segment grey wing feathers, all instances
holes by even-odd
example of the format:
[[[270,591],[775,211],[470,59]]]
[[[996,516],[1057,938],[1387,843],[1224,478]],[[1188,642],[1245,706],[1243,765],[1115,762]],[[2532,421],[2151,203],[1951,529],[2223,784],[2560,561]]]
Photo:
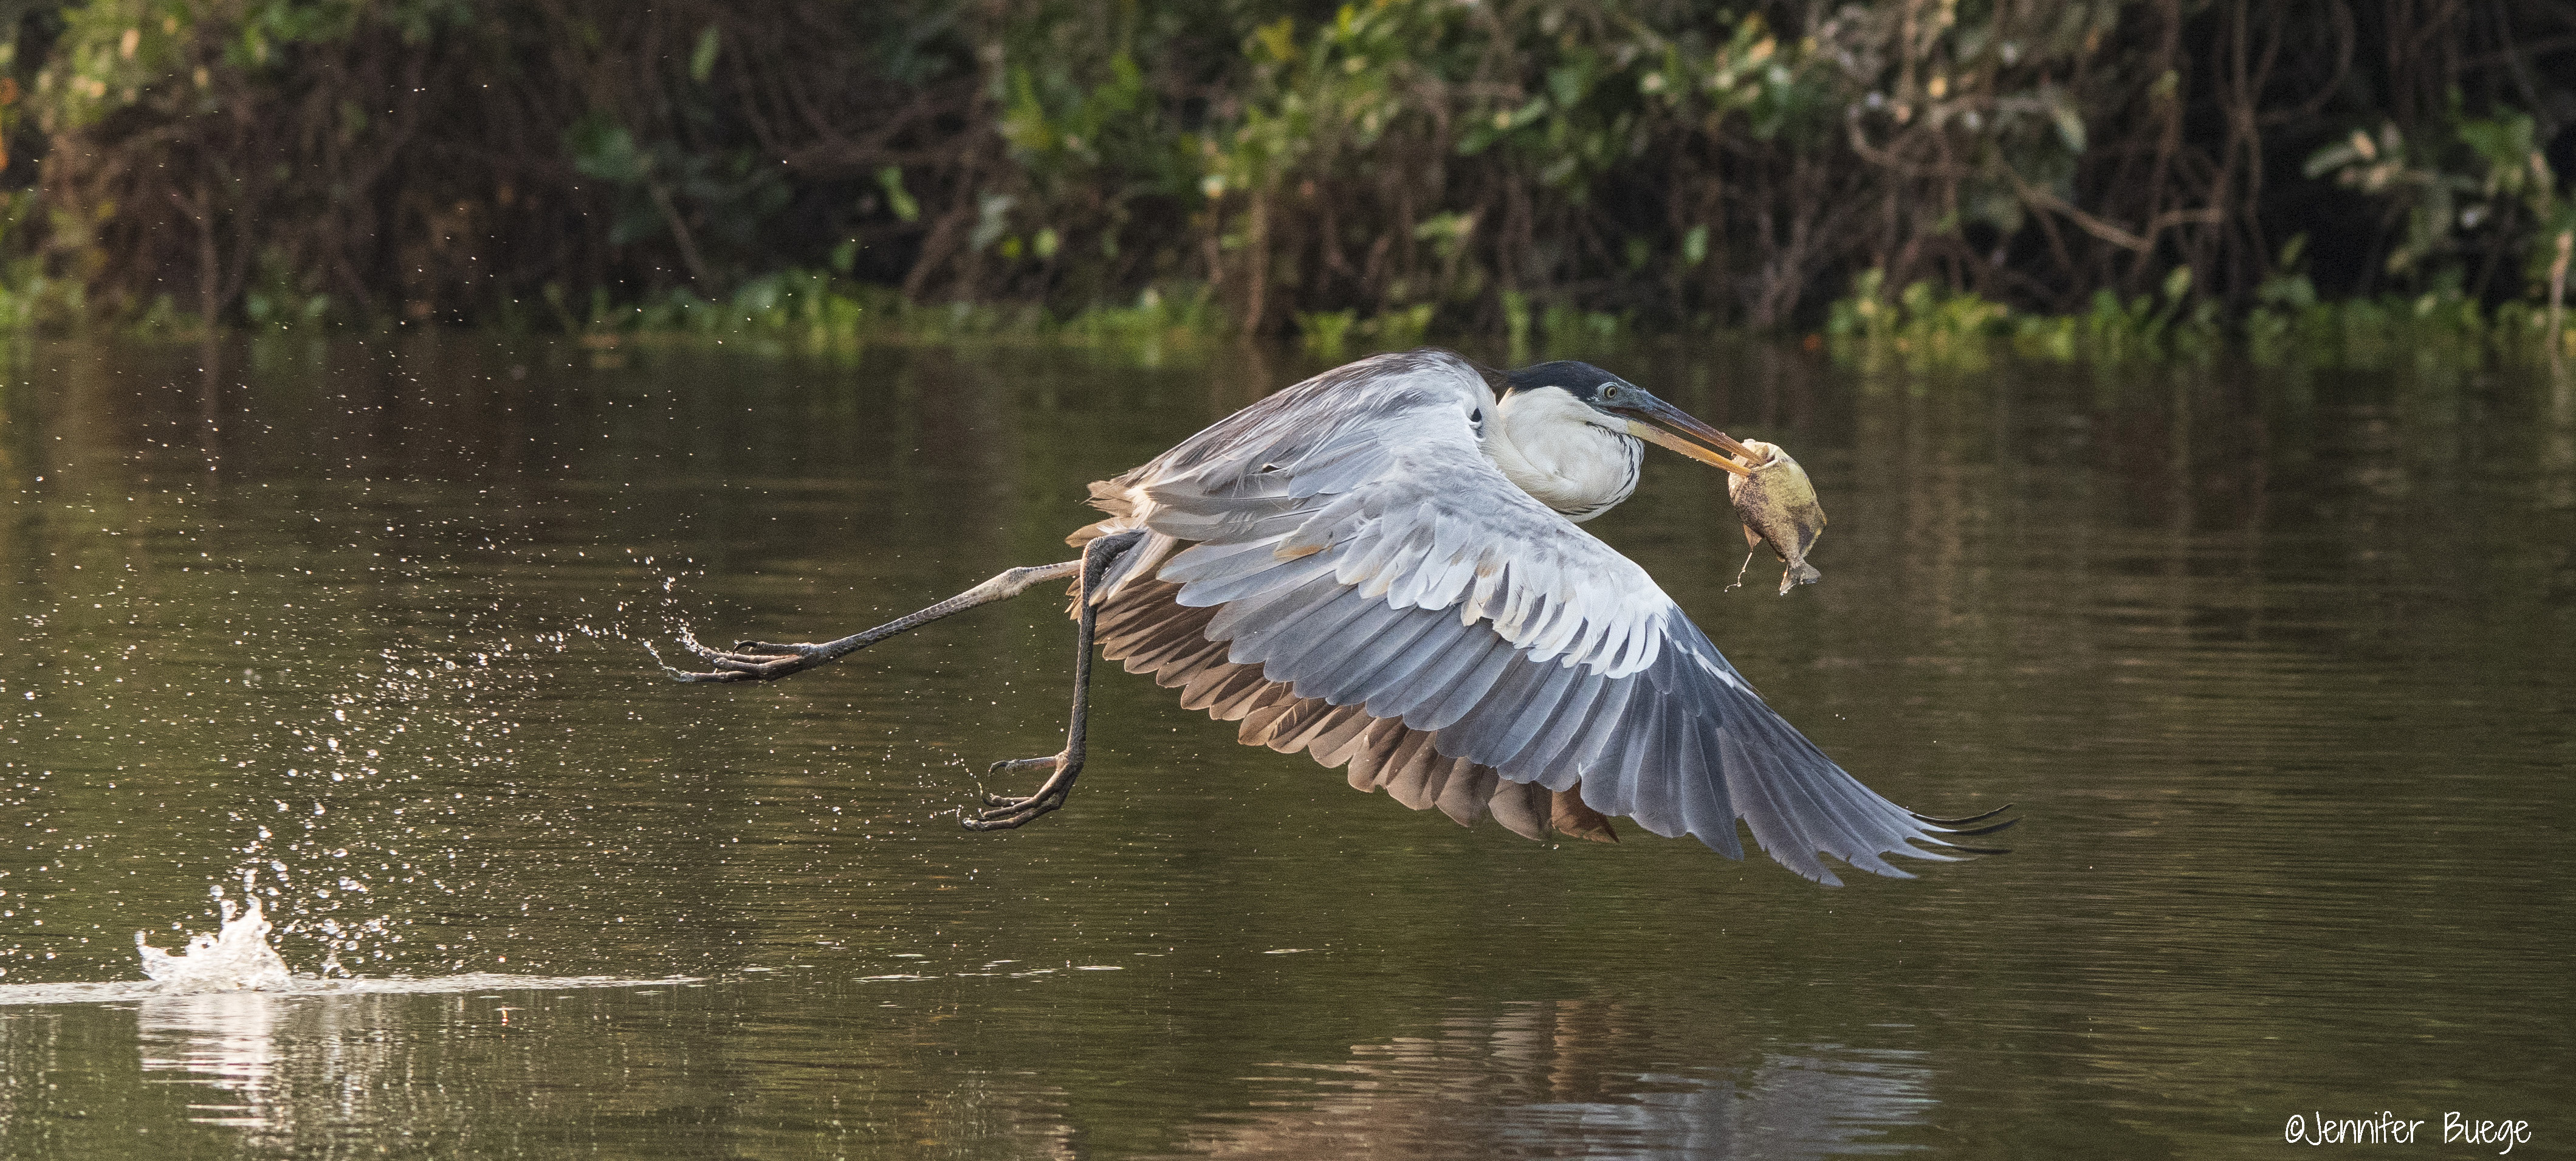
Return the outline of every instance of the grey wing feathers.
[[[1839,883],[1819,853],[1881,875],[1904,876],[1884,855],[1937,859],[1959,831],[1911,814],[1862,786],[1774,713],[1641,569],[1507,481],[1476,448],[1472,420],[1493,403],[1481,377],[1452,355],[1417,352],[1366,360],[1273,396],[1106,486],[1107,526],[1145,527],[1157,534],[1136,564],[1100,590],[1099,636],[1108,657],[1182,691],[1183,705],[1240,723],[1240,740],[1347,768],[1354,787],[1383,790],[1416,810],[1437,807],[1464,824],[1488,812],[1518,833],[1538,838],[1550,820],[1550,792],[1573,791],[1595,812],[1626,816],[1659,835],[1689,834],[1738,859],[1737,818],[1776,860],[1816,882]]]
[[[1151,673],[1161,685],[1181,689],[1183,708],[1205,711],[1218,720],[1242,722],[1238,740],[1288,753],[1304,751],[1328,767],[1348,766],[1350,784],[1363,791],[1381,789],[1415,810],[1437,807],[1463,825],[1489,812],[1512,831],[1534,840],[1543,836],[1551,810],[1546,787],[1502,779],[1493,769],[1439,753],[1430,733],[1410,729],[1399,719],[1372,715],[1362,706],[1299,696],[1293,685],[1268,680],[1261,665],[1228,661],[1231,642],[1206,636],[1216,608],[1184,606],[1174,600],[1179,587],[1159,580],[1133,584],[1103,609],[1096,625],[1104,653],[1133,672]]]

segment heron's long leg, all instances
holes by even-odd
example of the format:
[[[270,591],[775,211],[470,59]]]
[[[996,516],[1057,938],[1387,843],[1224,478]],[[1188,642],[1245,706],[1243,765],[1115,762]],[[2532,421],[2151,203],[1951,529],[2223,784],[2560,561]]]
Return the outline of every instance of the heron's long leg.
[[[685,672],[664,664],[663,669],[673,680],[686,683],[720,683],[773,680],[825,664],[880,641],[962,611],[1016,597],[1038,583],[1072,577],[1082,568],[1083,560],[1010,569],[965,592],[891,622],[831,642],[786,644],[753,641],[737,642],[731,650],[709,650],[684,633],[681,643],[716,667],[713,672]]]
[[[1142,532],[1125,532],[1097,538],[1085,547],[1080,591],[1077,596],[1077,651],[1071,709],[1065,748],[1057,755],[996,763],[990,770],[994,774],[1051,767],[1051,773],[1031,795],[1018,797],[984,794],[987,809],[961,821],[968,830],[986,831],[1016,828],[1063,806],[1084,764],[1089,682],[1091,674],[1096,609],[1091,597],[1094,587],[1108,567],[1143,538]]]

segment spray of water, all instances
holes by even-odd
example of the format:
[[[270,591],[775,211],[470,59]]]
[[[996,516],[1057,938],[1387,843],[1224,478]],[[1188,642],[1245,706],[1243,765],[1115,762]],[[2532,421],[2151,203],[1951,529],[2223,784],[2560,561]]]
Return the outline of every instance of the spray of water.
[[[229,900],[221,901],[223,921],[219,932],[193,934],[183,950],[170,951],[148,945],[146,932],[135,933],[144,973],[164,992],[203,992],[284,989],[295,982],[285,963],[266,941],[272,927],[255,895],[239,908]]]

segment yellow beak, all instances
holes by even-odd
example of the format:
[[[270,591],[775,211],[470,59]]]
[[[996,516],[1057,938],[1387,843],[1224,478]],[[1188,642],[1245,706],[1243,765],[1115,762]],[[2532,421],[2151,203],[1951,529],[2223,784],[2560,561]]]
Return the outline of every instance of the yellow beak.
[[[1625,387],[1628,398],[1607,409],[1627,417],[1629,433],[1694,459],[1741,475],[1751,476],[1750,466],[1762,460],[1741,442],[1651,395]]]

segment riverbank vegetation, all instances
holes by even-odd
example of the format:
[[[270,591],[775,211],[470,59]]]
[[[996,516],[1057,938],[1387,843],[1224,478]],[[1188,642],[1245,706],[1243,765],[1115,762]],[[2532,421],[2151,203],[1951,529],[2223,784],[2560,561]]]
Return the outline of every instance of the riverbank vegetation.
[[[2576,4],[2315,0],[1870,0],[1853,4],[1494,0],[1043,0],[621,4],[600,0],[92,0],[8,4],[0,115],[8,152],[0,217],[0,328],[461,325],[593,333],[765,330],[813,335],[1042,333],[1130,343],[1221,333],[1294,336],[1318,354],[1470,334],[1536,350],[1643,332],[1769,329],[1908,358],[1997,341],[2049,358],[2163,357],[2227,342],[2279,356],[2417,329],[2481,351],[2534,351],[2571,342],[2563,308],[2576,223]]]

